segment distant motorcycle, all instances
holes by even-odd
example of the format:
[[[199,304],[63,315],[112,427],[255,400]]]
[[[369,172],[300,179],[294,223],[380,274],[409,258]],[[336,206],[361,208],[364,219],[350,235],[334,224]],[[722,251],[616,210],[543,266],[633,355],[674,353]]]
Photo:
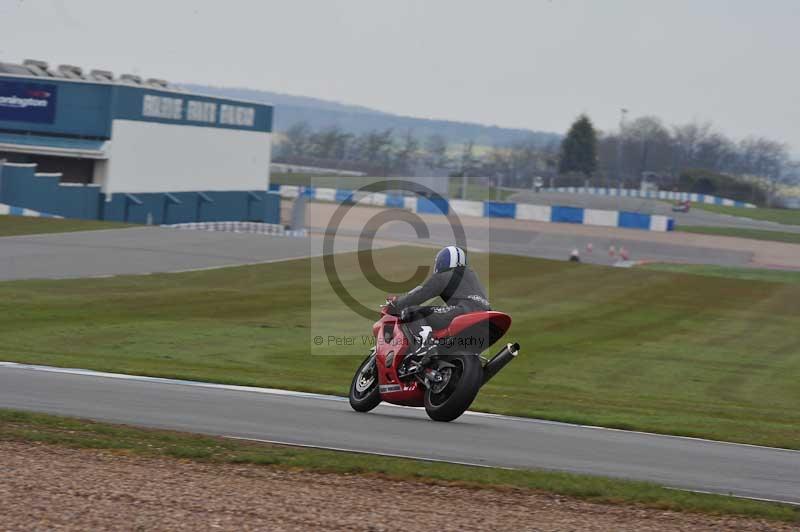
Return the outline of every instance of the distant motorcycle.
[[[520,347],[518,343],[508,344],[489,361],[479,355],[504,335],[511,326],[511,317],[501,312],[485,311],[465,314],[454,318],[447,328],[431,332],[436,349],[421,358],[409,356],[413,346],[412,338],[406,325],[388,312],[385,304],[381,309],[381,318],[372,326],[376,344],[357,370],[351,384],[349,398],[351,407],[358,412],[368,412],[384,401],[394,404],[415,407],[424,406],[429,417],[436,421],[451,421],[459,417],[472,403],[481,387],[518,355]]]
[[[691,203],[689,200],[679,201],[672,205],[672,211],[675,212],[688,213],[691,208]]]

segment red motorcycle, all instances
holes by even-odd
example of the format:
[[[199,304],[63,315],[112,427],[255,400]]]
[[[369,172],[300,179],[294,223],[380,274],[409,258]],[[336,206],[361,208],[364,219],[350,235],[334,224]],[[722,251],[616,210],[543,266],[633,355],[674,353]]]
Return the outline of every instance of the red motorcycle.
[[[368,412],[384,401],[399,405],[417,407],[424,406],[429,417],[436,421],[451,421],[457,418],[470,406],[481,387],[517,356],[520,348],[519,343],[508,344],[489,361],[479,355],[504,335],[510,327],[512,319],[509,315],[494,311],[468,313],[454,318],[448,327],[431,333],[435,347],[430,353],[420,358],[407,356],[413,347],[412,337],[406,325],[398,317],[388,314],[388,306],[382,306],[380,319],[372,326],[376,344],[356,372],[350,387],[349,399],[351,407],[358,412]]]

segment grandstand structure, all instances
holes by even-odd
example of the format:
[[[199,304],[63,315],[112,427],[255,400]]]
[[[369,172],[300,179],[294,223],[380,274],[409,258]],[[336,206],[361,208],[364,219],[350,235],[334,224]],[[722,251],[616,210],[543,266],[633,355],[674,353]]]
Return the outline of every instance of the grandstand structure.
[[[0,204],[59,216],[159,224],[213,221],[256,221],[273,223],[279,220],[279,197],[268,193],[273,115],[272,106],[246,101],[190,93],[163,80],[125,74],[118,77],[106,70],[86,71],[72,64],[53,67],[42,61],[26,60],[22,64],[0,63]]]

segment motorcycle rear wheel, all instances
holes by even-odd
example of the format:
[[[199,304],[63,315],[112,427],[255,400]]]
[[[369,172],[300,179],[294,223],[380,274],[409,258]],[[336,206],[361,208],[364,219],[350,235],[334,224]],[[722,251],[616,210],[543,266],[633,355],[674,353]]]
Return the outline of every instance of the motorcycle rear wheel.
[[[433,387],[427,389],[424,398],[425,409],[430,418],[436,421],[448,422],[457,418],[467,410],[475,398],[483,382],[483,368],[478,356],[471,353],[460,353],[442,359],[454,366],[450,371],[448,381],[441,391]]]
[[[379,389],[377,368],[376,365],[376,358],[374,350],[361,364],[357,370],[351,384],[349,395],[349,401],[352,408],[358,412],[367,412],[377,407],[381,400]]]

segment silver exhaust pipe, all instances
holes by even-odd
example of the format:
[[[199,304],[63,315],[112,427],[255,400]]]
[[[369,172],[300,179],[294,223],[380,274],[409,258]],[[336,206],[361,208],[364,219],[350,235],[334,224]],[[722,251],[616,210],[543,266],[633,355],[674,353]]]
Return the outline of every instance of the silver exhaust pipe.
[[[485,384],[491,379],[511,361],[518,355],[520,346],[517,342],[513,344],[509,343],[497,354],[488,362],[484,366],[483,384]]]

